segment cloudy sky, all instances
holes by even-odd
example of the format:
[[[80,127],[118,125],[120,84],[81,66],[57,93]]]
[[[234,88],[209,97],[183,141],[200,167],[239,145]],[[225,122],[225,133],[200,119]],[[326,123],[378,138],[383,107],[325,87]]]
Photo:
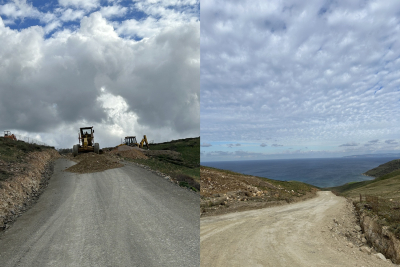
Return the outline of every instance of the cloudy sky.
[[[80,127],[95,126],[95,141],[100,143],[100,147],[114,146],[120,143],[121,138],[127,135],[136,135],[140,139],[145,133],[150,141],[160,142],[181,138],[199,136],[200,104],[200,0],[149,0],[145,1],[105,0],[55,0],[51,1],[21,0],[10,1],[0,0],[0,131],[9,130],[16,134],[38,139],[59,148],[71,147],[77,143],[77,134]]]
[[[201,161],[289,158],[337,157],[351,155],[398,152],[400,147],[400,1],[341,0],[337,1],[314,0],[310,1],[284,0],[255,1],[201,0],[201,106]]]

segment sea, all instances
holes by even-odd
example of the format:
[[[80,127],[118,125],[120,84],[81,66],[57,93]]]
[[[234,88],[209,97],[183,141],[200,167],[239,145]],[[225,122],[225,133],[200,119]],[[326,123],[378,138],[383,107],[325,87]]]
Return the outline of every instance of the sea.
[[[227,170],[250,175],[285,181],[292,181],[292,180],[304,182],[321,188],[339,186],[351,182],[370,180],[375,178],[362,175],[367,171],[376,167],[382,164],[398,158],[399,157],[377,157],[375,158],[367,157],[365,158],[329,158],[307,159],[287,159],[265,160],[241,161],[201,162],[201,165]]]

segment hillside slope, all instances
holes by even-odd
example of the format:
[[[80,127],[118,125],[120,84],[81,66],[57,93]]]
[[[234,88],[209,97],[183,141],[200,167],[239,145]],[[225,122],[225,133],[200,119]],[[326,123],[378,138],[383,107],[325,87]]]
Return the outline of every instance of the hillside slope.
[[[345,197],[352,199],[358,213],[360,224],[366,236],[367,242],[373,246],[378,251],[384,254],[396,264],[400,264],[400,170],[400,160],[393,160],[368,171],[364,174],[377,177],[373,180],[355,183],[349,183],[339,187],[331,188],[331,190]]]
[[[295,202],[309,198],[314,197],[318,190],[316,187],[296,181],[280,181],[243,174],[202,166],[200,167],[201,187],[201,212],[202,216],[222,214],[227,213],[262,208],[279,205]]]
[[[22,141],[14,141],[0,137],[0,230],[4,230],[11,223],[25,210],[36,200],[42,191],[47,185],[47,180],[51,177],[52,169],[51,161],[60,156],[58,152],[53,148],[39,145],[26,143]]]

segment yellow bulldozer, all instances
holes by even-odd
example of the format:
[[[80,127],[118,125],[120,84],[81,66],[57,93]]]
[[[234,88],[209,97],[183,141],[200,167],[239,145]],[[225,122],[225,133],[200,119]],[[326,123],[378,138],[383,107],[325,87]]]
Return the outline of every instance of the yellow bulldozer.
[[[149,149],[149,146],[146,135],[144,135],[144,136],[140,143],[137,142],[136,137],[137,136],[129,136],[125,137],[124,144],[130,146],[135,146],[141,148],[143,148],[144,144],[148,147],[146,148]]]
[[[73,146],[73,151],[72,149],[73,155],[74,157],[81,153],[89,152],[93,152],[99,154],[100,149],[99,144],[100,143],[94,143],[94,131],[93,126],[91,127],[86,127],[80,128],[80,130],[78,134],[78,144]]]

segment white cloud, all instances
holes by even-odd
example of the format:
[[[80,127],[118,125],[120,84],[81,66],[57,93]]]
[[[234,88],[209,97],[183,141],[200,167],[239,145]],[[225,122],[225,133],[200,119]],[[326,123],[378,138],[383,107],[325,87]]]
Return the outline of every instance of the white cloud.
[[[162,141],[187,137],[199,136],[199,55],[199,23],[188,23],[176,28],[161,29],[157,36],[137,42],[119,37],[113,27],[98,11],[83,19],[77,31],[63,30],[56,31],[51,38],[44,39],[46,31],[41,27],[37,26],[17,31],[0,24],[0,96],[0,126],[17,132],[29,132],[45,136],[52,145],[67,147],[76,142],[75,132],[82,126],[95,126],[98,139],[102,147],[114,145],[125,135],[147,135],[149,140]]]
[[[101,7],[100,12],[101,13],[103,17],[107,18],[116,17],[120,17],[125,15],[128,10],[128,8],[126,7],[119,6],[115,5],[117,6],[107,6]]]
[[[74,10],[70,8],[66,9],[58,9],[58,13],[62,14],[61,15],[60,19],[63,21],[73,21],[82,19],[86,12],[85,12],[82,10]]]
[[[58,1],[61,6],[67,7],[69,6],[77,8],[83,8],[88,10],[98,8],[100,5],[100,1],[98,0],[60,0]]]
[[[201,2],[201,137],[207,142],[216,141],[235,142],[256,140],[261,136],[268,136],[288,145],[317,143],[321,145],[332,143],[332,148],[353,140],[363,144],[374,139],[394,139],[400,130],[399,108],[400,88],[399,70],[400,66],[400,43],[397,37],[400,33],[400,21],[397,15],[400,10],[400,4],[395,1],[388,2],[376,1],[340,1],[335,3],[316,1],[214,1],[206,0]]]

